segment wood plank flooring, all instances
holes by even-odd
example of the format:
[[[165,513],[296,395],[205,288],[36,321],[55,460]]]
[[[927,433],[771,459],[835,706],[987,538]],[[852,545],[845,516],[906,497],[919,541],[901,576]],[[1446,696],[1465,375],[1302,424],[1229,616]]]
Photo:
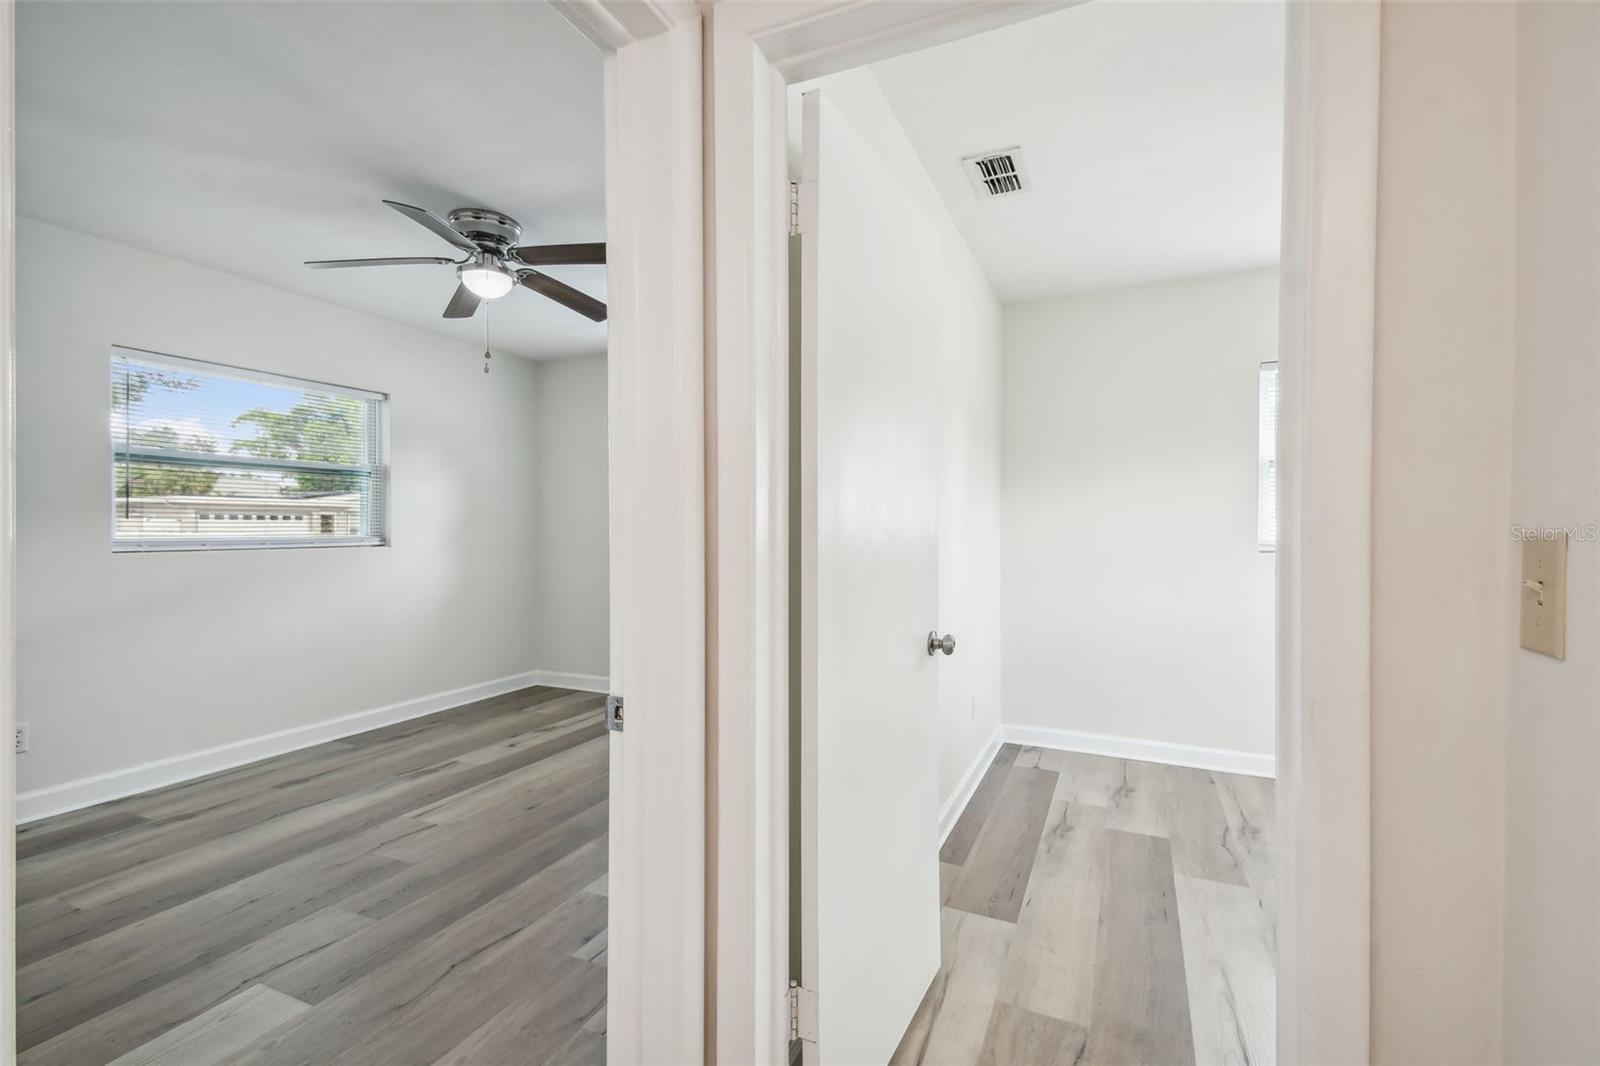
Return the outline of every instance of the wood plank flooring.
[[[176,786],[26,825],[18,833],[18,1056],[22,1064],[338,1064],[604,1063],[608,749],[600,695],[537,687],[397,724]]]
[[[1002,748],[941,849],[942,965],[894,1055],[893,1063],[1148,1063],[1270,1063],[1274,1054],[1276,848],[1273,827],[1273,783],[1264,779],[1008,745]]]

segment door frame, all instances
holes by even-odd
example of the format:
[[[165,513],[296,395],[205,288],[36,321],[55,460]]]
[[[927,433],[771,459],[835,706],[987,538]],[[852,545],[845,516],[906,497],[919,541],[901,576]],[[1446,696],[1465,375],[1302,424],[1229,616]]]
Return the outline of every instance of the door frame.
[[[690,1063],[705,1058],[706,764],[707,593],[702,139],[702,29],[698,8],[686,0],[552,0],[555,7],[602,51],[604,71],[609,318],[607,366],[610,536],[610,692],[624,697],[624,730],[610,734],[607,1056],[611,1063]]]
[[[1292,0],[1287,21],[1281,328],[1277,762],[1280,842],[1278,1054],[1283,1063],[1362,1062],[1369,1056],[1371,422],[1375,278],[1380,4],[1330,4]],[[947,0],[919,3],[726,1],[705,6],[708,676],[707,1059],[781,1063],[787,1055],[788,900],[787,613],[787,280],[784,93],[787,85],[1057,10],[1066,3]]]

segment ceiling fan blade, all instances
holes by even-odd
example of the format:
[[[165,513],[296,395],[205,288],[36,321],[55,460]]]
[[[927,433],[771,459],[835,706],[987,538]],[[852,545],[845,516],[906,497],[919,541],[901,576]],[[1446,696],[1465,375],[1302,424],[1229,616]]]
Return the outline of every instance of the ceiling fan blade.
[[[384,199],[383,203],[433,232],[460,250],[475,253],[479,250],[476,244],[455,230],[445,220],[422,208]]]
[[[475,313],[480,302],[479,297],[474,294],[463,284],[459,284],[443,314],[444,318],[471,318]]]
[[[516,249],[516,255],[522,262],[531,266],[577,264],[604,264],[606,260],[606,246],[604,242],[563,244],[521,247]]]
[[[444,257],[392,257],[382,258],[306,261],[305,265],[314,269],[319,269],[395,265],[435,265],[454,264],[455,260]]]
[[[558,280],[533,270],[519,273],[519,283],[597,322],[606,320],[607,309],[604,303]]]

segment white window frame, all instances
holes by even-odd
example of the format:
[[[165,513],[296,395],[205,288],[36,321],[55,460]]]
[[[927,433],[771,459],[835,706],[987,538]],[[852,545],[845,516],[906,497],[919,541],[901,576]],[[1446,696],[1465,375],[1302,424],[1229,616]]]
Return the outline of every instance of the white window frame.
[[[119,443],[108,419],[111,488],[108,521],[111,551],[115,554],[181,551],[248,550],[291,548],[385,547],[389,542],[388,394],[309,379],[118,345],[112,347],[107,368],[113,382],[119,357],[207,376],[282,386],[346,397],[371,405],[366,453],[372,460],[365,464],[346,464],[316,461],[267,459],[240,455],[219,456],[173,449],[128,447]],[[120,538],[116,530],[116,493],[117,463],[123,459],[211,467],[222,466],[288,472],[345,472],[366,475],[377,487],[371,495],[369,526],[381,532],[368,536],[245,537]]]
[[[1258,486],[1257,531],[1258,551],[1271,554],[1277,550],[1278,537],[1277,470],[1278,464],[1277,419],[1279,388],[1278,362],[1274,360],[1260,363],[1258,375]],[[1268,410],[1268,386],[1271,390],[1271,411]]]

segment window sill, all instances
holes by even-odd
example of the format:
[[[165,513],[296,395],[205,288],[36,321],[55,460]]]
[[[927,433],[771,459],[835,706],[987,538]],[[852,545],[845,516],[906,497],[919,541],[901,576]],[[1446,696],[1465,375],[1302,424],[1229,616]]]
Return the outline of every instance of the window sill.
[[[219,551],[357,547],[385,547],[388,543],[385,538],[369,537],[320,537],[303,539],[297,538],[251,539],[241,538],[215,539],[178,539],[113,541],[112,554],[135,554],[182,551]]]

